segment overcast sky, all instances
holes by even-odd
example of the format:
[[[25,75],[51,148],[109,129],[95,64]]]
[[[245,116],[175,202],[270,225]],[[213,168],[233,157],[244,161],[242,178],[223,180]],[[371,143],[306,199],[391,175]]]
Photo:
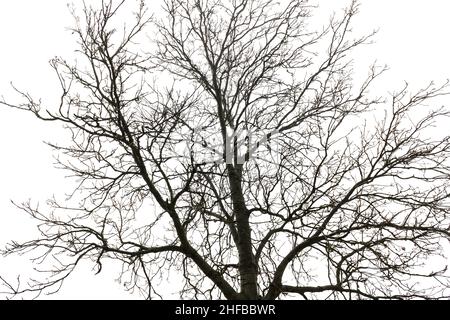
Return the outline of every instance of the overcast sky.
[[[374,46],[357,51],[357,72],[368,73],[363,67],[376,59],[379,64],[388,64],[390,70],[379,85],[383,90],[396,90],[406,80],[414,86],[424,85],[431,80],[444,81],[450,77],[450,20],[448,16],[450,9],[450,0],[420,0],[360,0],[361,12],[354,26],[356,33],[367,32],[380,27]],[[59,91],[56,77],[47,61],[55,56],[72,57],[75,46],[72,35],[64,29],[72,24],[65,0],[1,0],[0,5],[0,94],[9,99],[16,99],[9,86],[11,81],[18,87],[29,91],[33,96],[41,98],[45,104],[57,103]],[[10,200],[23,201],[31,198],[42,203],[47,198],[70,189],[65,183],[64,172],[52,168],[52,152],[42,142],[58,135],[62,131],[57,125],[43,124],[27,114],[0,106],[0,171],[0,247],[11,239],[22,240],[29,239],[35,233],[32,221],[12,205]],[[79,273],[73,275],[58,294],[51,298],[128,298],[132,296],[124,291],[119,283],[114,281],[117,269],[114,265],[108,266],[102,274],[94,276],[87,262]],[[31,268],[24,258],[0,258],[0,274],[11,279]],[[320,1],[319,13],[326,18],[330,13],[330,6],[343,7],[350,1],[330,1]],[[154,5],[159,1],[149,0]]]

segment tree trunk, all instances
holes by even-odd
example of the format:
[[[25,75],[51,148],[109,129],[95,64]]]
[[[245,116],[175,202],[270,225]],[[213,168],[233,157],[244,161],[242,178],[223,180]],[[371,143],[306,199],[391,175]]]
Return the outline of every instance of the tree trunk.
[[[236,222],[238,237],[237,247],[239,256],[239,264],[240,284],[241,288],[240,297],[242,299],[258,299],[257,278],[257,268],[252,248],[251,233],[251,229],[249,223],[249,217],[245,202],[241,185],[241,179],[242,165],[238,165],[234,166],[228,163],[227,167],[233,205],[233,210],[236,218]]]

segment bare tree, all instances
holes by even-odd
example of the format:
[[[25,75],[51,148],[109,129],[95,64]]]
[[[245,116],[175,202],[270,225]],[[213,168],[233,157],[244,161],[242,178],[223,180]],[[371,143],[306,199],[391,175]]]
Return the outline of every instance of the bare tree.
[[[373,34],[354,39],[350,24],[359,7],[354,1],[345,11],[332,17],[320,32],[313,32],[306,26],[313,9],[306,0],[278,2],[270,0],[164,0],[163,17],[152,19],[141,1],[133,24],[118,28],[118,11],[125,3],[103,2],[100,10],[85,6],[80,18],[74,9],[76,24],[73,30],[79,45],[77,65],[57,57],[50,62],[61,83],[61,103],[56,109],[44,108],[26,92],[18,91],[24,102],[2,104],[29,111],[42,120],[61,122],[71,134],[71,145],[50,145],[59,152],[58,165],[77,176],[78,184],[68,201],[50,200],[52,210],[47,213],[29,202],[18,206],[40,222],[41,238],[22,243],[12,242],[3,253],[7,255],[30,251],[37,255],[36,262],[46,267],[47,277],[22,289],[1,278],[13,293],[36,292],[58,288],[84,258],[95,262],[100,273],[104,259],[121,260],[127,290],[139,289],[148,299],[160,294],[154,284],[173,271],[185,279],[179,290],[181,298],[276,299],[291,293],[300,298],[367,299],[440,298],[448,296],[445,268],[424,268],[424,261],[443,254],[442,244],[450,236],[449,191],[450,136],[438,136],[429,129],[449,114],[446,109],[429,107],[432,98],[446,94],[447,83],[439,87],[433,84],[411,94],[407,85],[385,98],[371,97],[369,88],[385,68],[371,67],[366,80],[358,84],[352,78],[351,53],[354,48],[369,43]]]

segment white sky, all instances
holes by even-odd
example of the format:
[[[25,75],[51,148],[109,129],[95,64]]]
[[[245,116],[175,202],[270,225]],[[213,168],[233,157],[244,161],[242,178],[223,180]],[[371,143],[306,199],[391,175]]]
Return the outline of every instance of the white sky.
[[[431,80],[443,81],[450,77],[450,18],[450,1],[446,0],[360,0],[361,12],[353,28],[360,34],[380,27],[374,46],[358,51],[357,66],[368,64],[374,60],[389,65],[390,69],[380,86],[388,90],[398,89],[405,79],[414,86],[424,85]],[[29,91],[33,96],[42,98],[45,103],[57,103],[60,91],[55,77],[47,61],[58,54],[71,59],[74,45],[70,32],[64,30],[73,23],[64,0],[1,0],[0,5],[0,94],[10,99],[15,98],[9,87],[10,80],[18,87]],[[24,201],[30,198],[43,202],[47,198],[71,188],[65,185],[64,172],[52,168],[51,150],[43,144],[42,140],[50,140],[60,132],[57,126],[40,122],[27,114],[0,106],[0,247],[11,239],[24,240],[34,235],[33,225],[28,218],[11,204],[10,200]],[[113,266],[108,266],[102,274],[94,276],[87,264],[84,269],[73,275],[58,294],[50,297],[61,299],[96,298],[103,299],[132,297],[114,280],[117,275]],[[29,266],[23,258],[5,259],[0,257],[0,274],[12,279]],[[321,0],[319,12],[325,12],[324,17],[329,16],[329,6],[342,7],[350,1],[325,1]],[[367,75],[367,69],[362,68],[357,71]],[[147,1],[154,4],[159,1]]]

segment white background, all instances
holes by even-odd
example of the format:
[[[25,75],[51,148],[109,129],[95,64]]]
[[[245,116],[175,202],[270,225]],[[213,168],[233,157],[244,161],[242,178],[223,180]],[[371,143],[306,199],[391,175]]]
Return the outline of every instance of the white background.
[[[377,84],[381,90],[394,91],[406,80],[415,87],[427,84],[430,80],[443,81],[450,77],[450,1],[446,0],[361,0],[360,14],[355,21],[354,29],[358,35],[379,28],[375,44],[355,53],[357,73],[368,74],[365,67],[375,60],[390,67],[382,82]],[[42,98],[45,104],[57,103],[59,92],[57,80],[47,61],[55,56],[72,57],[75,46],[73,37],[65,28],[71,26],[72,20],[64,0],[1,0],[0,5],[0,94],[11,100],[18,99],[9,88],[11,81],[18,87],[28,91],[35,97]],[[43,202],[54,194],[60,194],[71,187],[65,183],[64,172],[52,168],[52,151],[41,141],[50,140],[62,131],[56,124],[42,123],[25,113],[0,106],[0,247],[12,239],[25,240],[36,234],[31,221],[11,204],[10,200],[21,202],[30,198]],[[50,297],[61,299],[99,298],[103,299],[118,298],[134,298],[122,289],[122,285],[115,281],[118,269],[113,265],[108,265],[100,275],[95,275],[90,269],[91,265],[86,264],[67,281],[59,293]],[[28,272],[31,267],[24,258],[0,258],[0,274],[12,280],[21,272]],[[350,1],[338,0],[321,1],[318,9],[319,17],[326,19],[334,8],[344,7]],[[157,6],[159,1],[149,0],[149,4]],[[450,101],[442,102],[450,106]],[[450,130],[446,127],[440,130]]]

